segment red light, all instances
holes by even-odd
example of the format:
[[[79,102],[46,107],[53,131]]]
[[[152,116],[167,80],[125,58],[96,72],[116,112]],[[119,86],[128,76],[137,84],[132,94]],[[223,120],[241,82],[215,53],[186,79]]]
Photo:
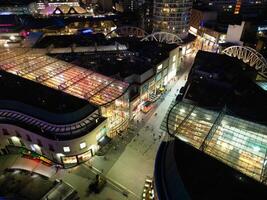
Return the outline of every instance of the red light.
[[[7,27],[16,26],[14,24],[0,24],[0,27]]]

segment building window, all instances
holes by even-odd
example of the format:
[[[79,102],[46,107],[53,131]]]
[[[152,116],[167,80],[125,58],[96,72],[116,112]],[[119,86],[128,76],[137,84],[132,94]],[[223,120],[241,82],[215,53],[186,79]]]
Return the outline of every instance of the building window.
[[[157,68],[157,72],[161,71],[162,67],[163,69],[163,64],[160,64]]]
[[[21,146],[25,147],[25,145],[23,141],[21,139],[20,142]]]
[[[86,147],[86,143],[84,142],[82,143],[80,143],[80,149],[84,149]]]
[[[49,144],[49,150],[54,152],[55,151],[53,145]]]
[[[32,142],[32,141],[29,135],[26,135],[27,140],[30,142]]]
[[[11,138],[8,138],[9,143],[10,145],[14,145],[14,144]]]
[[[38,146],[42,147],[42,143],[39,138],[38,140],[37,138],[37,142]]]
[[[176,60],[176,55],[174,55],[172,61],[175,62]]]
[[[16,136],[19,138],[21,138],[21,136],[19,132],[18,131],[14,131],[16,132]]]
[[[8,133],[7,129],[2,129],[4,135],[9,135],[9,133]]]
[[[63,151],[66,152],[70,152],[70,147],[68,146],[64,147],[63,146]]]

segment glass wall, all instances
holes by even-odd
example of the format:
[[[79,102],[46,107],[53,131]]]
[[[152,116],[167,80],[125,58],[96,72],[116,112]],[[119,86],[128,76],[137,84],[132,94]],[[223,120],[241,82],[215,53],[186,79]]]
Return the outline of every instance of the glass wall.
[[[114,137],[115,136],[121,131],[125,130],[127,128],[129,119],[129,99],[128,92],[125,93],[125,94],[111,103],[105,106],[102,106],[101,108],[101,112],[102,116],[107,117],[107,125],[108,131],[107,135],[110,137]]]
[[[232,167],[253,178],[259,181],[264,180],[265,172],[267,145],[267,126],[248,121],[228,115],[223,112],[216,112],[181,102],[171,111],[169,119],[169,127],[170,133],[172,133],[180,139],[199,149]]]

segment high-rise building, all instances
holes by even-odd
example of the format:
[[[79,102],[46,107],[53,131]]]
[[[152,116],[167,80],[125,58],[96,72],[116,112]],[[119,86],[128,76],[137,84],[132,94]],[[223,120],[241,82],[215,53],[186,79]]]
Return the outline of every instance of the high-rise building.
[[[153,20],[153,0],[140,0],[138,3],[139,11],[141,18],[140,22],[141,20],[140,27],[143,28],[146,32],[150,33],[152,31],[153,27],[152,18]]]
[[[210,7],[215,9],[219,11],[227,12],[235,14],[249,15],[248,16],[260,14],[266,9],[267,4],[267,0],[203,0],[201,2]]]
[[[123,12],[128,11],[133,11],[137,9],[138,7],[138,1],[134,0],[117,0],[116,2],[115,0],[116,9]]]
[[[164,31],[176,34],[183,38],[187,36],[189,28],[189,24],[190,16],[192,5],[192,0],[154,0],[153,11],[153,19],[154,31]]]

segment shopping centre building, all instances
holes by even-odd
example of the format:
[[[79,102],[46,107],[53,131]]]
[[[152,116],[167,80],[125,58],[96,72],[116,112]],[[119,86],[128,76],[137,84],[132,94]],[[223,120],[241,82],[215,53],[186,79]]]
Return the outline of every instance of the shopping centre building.
[[[256,83],[257,71],[253,68],[234,58],[223,55],[199,51],[197,55],[186,84],[175,101],[171,106],[162,126],[165,131],[175,138],[175,141],[163,142],[159,149],[156,160],[154,176],[157,199],[254,199],[257,195],[257,199],[267,199],[266,181],[267,173],[266,163],[267,141],[267,123],[266,112],[267,92]]]
[[[62,53],[56,53],[61,48],[56,36],[53,36],[53,40],[51,37],[45,37],[35,45],[40,48],[42,43],[49,47],[49,41],[53,42],[53,46],[56,47],[49,55],[65,61],[73,63],[81,67],[98,72],[109,77],[113,77],[129,84],[130,113],[130,117],[133,118],[141,111],[148,112],[154,102],[168,89],[174,84],[176,77],[181,65],[182,53],[181,47],[176,44],[166,44],[153,41],[145,41],[141,42],[138,38],[113,38],[106,41],[102,39],[100,45],[108,44],[113,45],[115,47],[113,51],[101,51]],[[65,36],[66,44],[72,45],[72,36]],[[115,48],[119,45],[126,48],[120,50]],[[95,44],[95,48],[100,47]],[[90,37],[86,37],[87,41]],[[79,37],[81,41],[83,38]]]
[[[2,49],[0,53],[1,78],[0,76],[1,88],[0,121],[1,153],[5,153],[16,150],[24,154],[28,154],[33,155],[46,162],[54,161],[67,167],[73,166],[85,161],[95,154],[106,135],[112,137],[127,127],[129,116],[129,102],[127,89],[129,84],[97,73],[77,66],[45,55],[37,50],[31,49]]]

